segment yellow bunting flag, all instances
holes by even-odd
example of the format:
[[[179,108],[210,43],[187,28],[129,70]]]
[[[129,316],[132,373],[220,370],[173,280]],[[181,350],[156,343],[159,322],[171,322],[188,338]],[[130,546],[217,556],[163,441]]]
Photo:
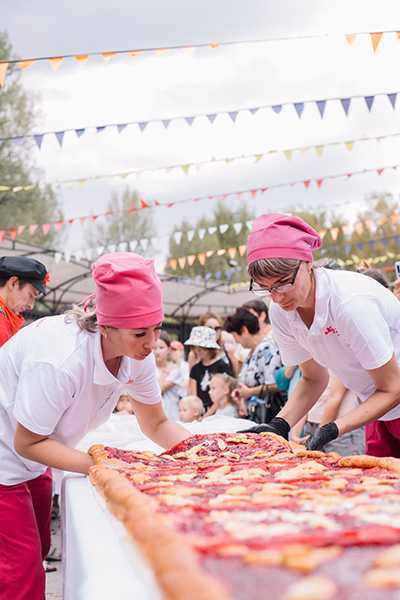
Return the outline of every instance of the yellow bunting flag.
[[[397,39],[399,39],[400,41],[400,31],[397,31],[396,33]]]
[[[134,57],[138,56],[143,53],[140,51],[131,51],[126,54],[129,56]]]
[[[186,262],[186,257],[179,257],[178,259],[179,267],[182,269],[184,269]]]
[[[189,170],[191,165],[189,164],[184,164],[186,165],[181,165],[181,168],[185,175],[188,175]]]
[[[9,63],[0,63],[0,88],[4,86],[6,75]]]
[[[19,68],[23,70],[29,68],[35,61],[32,59],[26,59],[28,60],[23,60],[18,62],[17,65]]]
[[[349,43],[347,44],[353,45],[356,39],[356,35],[354,32],[353,34],[349,34],[345,35],[346,41]]]
[[[87,62],[89,57],[89,55],[87,54],[77,54],[79,55],[75,55],[74,58],[77,62],[82,64]]]
[[[345,146],[348,151],[352,151],[354,144],[354,142],[350,141],[346,142],[345,141]]]
[[[114,57],[116,53],[108,51],[109,52],[102,52],[101,55],[105,61],[109,61],[110,60]]]
[[[54,71],[58,70],[58,69],[60,66],[64,59],[65,58],[61,56],[59,57],[52,57],[48,59],[50,64]]]
[[[226,253],[226,249],[220,249],[217,251],[217,255],[220,256],[224,255]]]
[[[200,264],[204,266],[206,258],[205,253],[199,253],[197,256],[198,260],[200,263]]]
[[[157,55],[161,55],[166,53],[170,50],[169,49],[162,48],[154,50],[154,53]]]
[[[319,234],[321,238],[322,241],[326,233],[326,230],[322,230],[318,232],[320,233]]]
[[[170,267],[174,270],[176,270],[177,266],[177,260],[175,259],[170,259]]]
[[[320,145],[319,146],[315,146],[315,151],[317,156],[320,157],[322,156],[324,150],[324,146]]]
[[[383,33],[381,32],[372,32],[371,34],[370,32],[371,41],[374,53],[377,49],[381,40]]]
[[[243,256],[245,254],[246,250],[246,245],[240,245],[238,249],[239,251],[240,256]]]
[[[291,160],[292,158],[292,150],[283,150],[284,156],[285,156],[287,160]]]

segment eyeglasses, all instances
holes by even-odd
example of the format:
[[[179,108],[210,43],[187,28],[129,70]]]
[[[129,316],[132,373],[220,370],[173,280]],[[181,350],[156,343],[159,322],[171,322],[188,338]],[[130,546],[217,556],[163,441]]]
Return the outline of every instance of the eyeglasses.
[[[257,296],[262,297],[266,297],[270,296],[274,293],[282,294],[290,291],[293,289],[299,269],[302,263],[300,262],[296,268],[293,273],[292,278],[289,282],[272,286],[271,288],[255,287],[253,279],[250,280],[249,290]]]
[[[220,326],[217,326],[213,327],[209,327],[212,329],[216,332],[221,331],[222,331],[222,327]]]

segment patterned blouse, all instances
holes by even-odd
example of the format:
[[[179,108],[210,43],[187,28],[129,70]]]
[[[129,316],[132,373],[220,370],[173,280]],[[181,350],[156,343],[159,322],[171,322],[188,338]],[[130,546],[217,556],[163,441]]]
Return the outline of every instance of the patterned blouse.
[[[266,336],[248,356],[243,364],[238,380],[248,387],[254,387],[266,384],[275,384],[275,372],[282,366],[282,362],[278,348],[272,337]]]

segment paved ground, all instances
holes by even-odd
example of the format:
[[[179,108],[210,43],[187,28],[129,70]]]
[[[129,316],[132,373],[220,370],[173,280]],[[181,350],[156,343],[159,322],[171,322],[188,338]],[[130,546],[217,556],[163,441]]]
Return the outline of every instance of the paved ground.
[[[46,574],[46,600],[62,600],[62,562],[51,562],[50,565],[56,567],[57,571]],[[57,554],[61,552],[61,536],[59,519],[57,519],[52,521],[52,546],[55,546]]]

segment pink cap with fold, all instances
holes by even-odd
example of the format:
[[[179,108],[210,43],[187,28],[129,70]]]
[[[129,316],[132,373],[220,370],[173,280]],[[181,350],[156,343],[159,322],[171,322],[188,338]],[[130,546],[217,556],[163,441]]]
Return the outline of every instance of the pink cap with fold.
[[[156,325],[162,321],[164,316],[163,311],[161,283],[155,271],[153,260],[144,258],[134,253],[124,252],[117,252],[101,256],[94,264],[92,268],[92,274],[95,282],[96,290],[95,295],[97,320],[100,325],[129,329],[135,329],[148,327]]]
[[[248,238],[247,249],[247,260],[249,264],[261,259],[278,258],[284,258],[295,259],[305,261],[312,261],[312,252],[321,247],[321,239],[318,233],[302,219],[296,216],[277,213],[262,215],[256,218]]]

